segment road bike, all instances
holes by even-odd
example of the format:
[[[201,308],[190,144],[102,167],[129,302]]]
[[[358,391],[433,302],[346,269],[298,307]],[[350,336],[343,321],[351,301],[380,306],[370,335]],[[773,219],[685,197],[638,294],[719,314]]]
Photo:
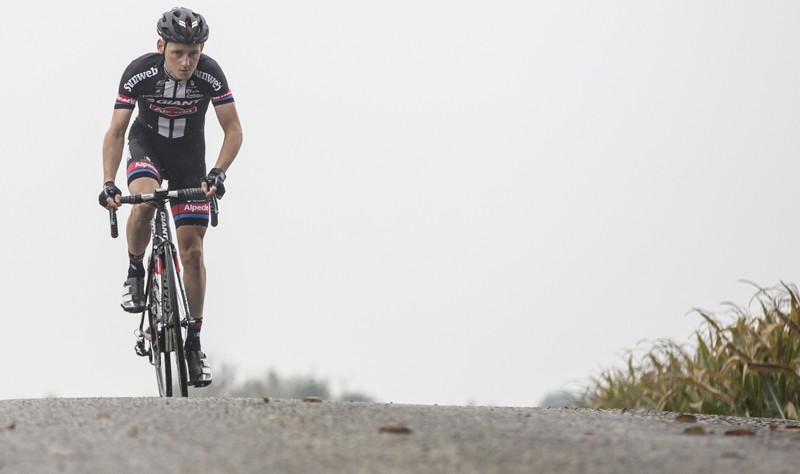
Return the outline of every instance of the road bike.
[[[137,355],[147,358],[155,370],[159,393],[163,397],[171,397],[178,392],[181,397],[188,397],[188,375],[184,343],[188,327],[194,320],[190,313],[180,270],[179,254],[173,240],[167,203],[170,198],[197,200],[206,200],[205,192],[200,188],[173,190],[161,188],[149,194],[139,194],[119,197],[122,204],[152,203],[156,209],[151,225],[151,248],[146,273],[145,308],[142,312],[139,326],[135,333],[136,338],[135,351]],[[219,210],[216,197],[212,196],[209,202],[211,226],[217,226]],[[116,238],[118,234],[116,209],[109,209],[111,237]]]

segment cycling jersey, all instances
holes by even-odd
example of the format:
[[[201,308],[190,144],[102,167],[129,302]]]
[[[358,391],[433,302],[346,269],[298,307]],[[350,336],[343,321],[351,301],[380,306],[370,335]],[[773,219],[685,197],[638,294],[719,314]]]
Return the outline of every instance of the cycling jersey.
[[[190,79],[183,81],[175,81],[164,69],[164,57],[156,53],[148,53],[132,61],[125,71],[120,83],[115,109],[134,109],[138,103],[139,113],[129,130],[128,141],[127,179],[129,185],[133,180],[145,177],[157,180],[160,185],[165,178],[172,190],[199,186],[206,173],[204,128],[205,118],[209,103],[219,105],[232,102],[233,98],[222,70],[216,62],[208,56],[201,54],[195,71]],[[176,228],[184,224],[208,226],[208,204],[201,200],[170,199]]]
[[[139,113],[134,123],[142,125],[166,138],[194,137],[204,139],[205,115],[210,101],[216,106],[234,101],[224,74],[217,62],[205,54],[201,54],[192,77],[185,81],[177,81],[171,78],[164,68],[164,56],[157,53],[148,53],[132,61],[125,71],[120,82],[115,108],[132,109],[139,104]]]

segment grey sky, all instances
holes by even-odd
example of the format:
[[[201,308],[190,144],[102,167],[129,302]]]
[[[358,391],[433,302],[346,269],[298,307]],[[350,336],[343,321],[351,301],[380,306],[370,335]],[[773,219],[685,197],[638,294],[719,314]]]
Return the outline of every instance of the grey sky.
[[[251,376],[272,367],[283,375],[312,374],[328,379],[336,389],[362,390],[387,403],[534,405],[548,393],[620,362],[619,353],[645,339],[672,337],[683,342],[700,322],[692,307],[720,310],[725,299],[744,305],[755,291],[738,280],[747,278],[765,286],[796,281],[800,263],[795,208],[798,167],[800,5],[795,2],[694,1],[409,1],[404,3],[300,0],[239,7],[237,3],[200,1],[184,4],[206,15],[212,31],[205,51],[221,64],[231,84],[245,132],[245,144],[230,173],[219,226],[206,237],[209,286],[203,344],[213,364],[229,362]],[[155,48],[155,21],[173,2],[86,2],[18,5],[0,18],[0,39],[5,46],[3,131],[6,168],[1,292],[4,318],[1,397],[154,395],[153,370],[133,353],[135,318],[117,309],[126,258],[124,241],[109,238],[105,213],[94,203],[102,182],[100,150],[121,73],[130,60]],[[208,114],[208,160],[213,162],[221,137],[213,112]]]

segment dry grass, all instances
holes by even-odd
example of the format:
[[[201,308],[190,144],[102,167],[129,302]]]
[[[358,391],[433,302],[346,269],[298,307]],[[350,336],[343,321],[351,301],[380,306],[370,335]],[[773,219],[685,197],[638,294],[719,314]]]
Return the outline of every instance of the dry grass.
[[[729,304],[729,312],[722,318],[700,308],[693,311],[703,318],[701,326],[692,336],[692,344],[680,345],[667,339],[657,341],[639,357],[631,350],[625,356],[626,367],[607,370],[594,378],[578,401],[581,406],[601,408],[618,408],[792,419],[797,419],[800,399],[800,297],[794,285],[782,284],[773,288],[760,288],[751,301],[758,310],[754,315],[745,308]]]

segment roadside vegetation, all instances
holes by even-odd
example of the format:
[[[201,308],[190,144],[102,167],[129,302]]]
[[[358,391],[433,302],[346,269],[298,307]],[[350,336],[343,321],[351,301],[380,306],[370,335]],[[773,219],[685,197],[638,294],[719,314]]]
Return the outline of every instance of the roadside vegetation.
[[[682,345],[668,339],[657,340],[644,349],[628,351],[624,357],[625,367],[606,370],[591,379],[591,383],[577,399],[577,405],[585,407],[661,411],[791,419],[797,419],[800,406],[800,296],[795,285],[782,284],[772,288],[759,288],[747,308],[726,303],[727,310],[721,315],[699,309],[693,310],[701,319],[701,325],[692,335],[690,343]]]
[[[202,389],[193,391],[192,396],[201,397],[229,397],[291,399],[304,399],[310,397],[314,397],[324,400],[351,401],[373,401],[372,397],[359,392],[346,391],[340,394],[334,394],[330,388],[328,381],[312,376],[301,376],[283,377],[273,370],[265,371],[263,375],[255,377],[241,378],[237,377],[237,370],[232,365],[222,364],[219,369],[214,371],[214,380],[212,384]]]

